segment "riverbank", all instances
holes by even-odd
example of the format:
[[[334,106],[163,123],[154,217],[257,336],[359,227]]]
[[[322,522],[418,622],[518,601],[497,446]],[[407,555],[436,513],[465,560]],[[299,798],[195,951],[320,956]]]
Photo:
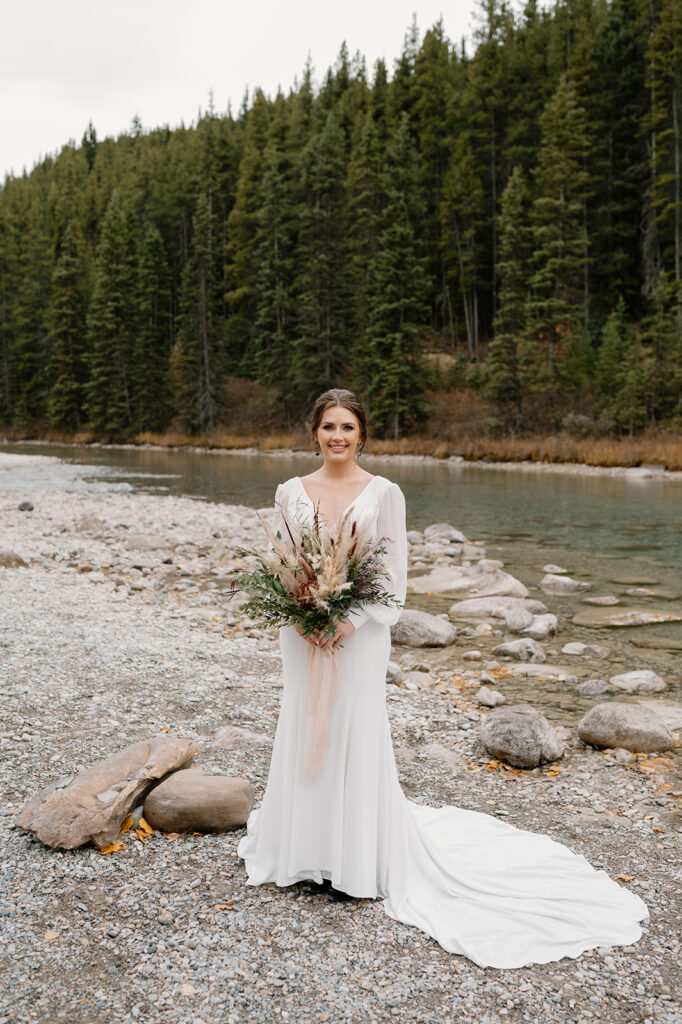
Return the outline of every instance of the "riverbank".
[[[262,799],[281,696],[281,664],[275,636],[250,625],[225,593],[239,544],[260,544],[263,534],[253,509],[131,492],[83,493],[31,492],[32,510],[20,511],[25,494],[1,492],[2,547],[14,551],[26,565],[0,569],[1,718],[0,723],[0,855],[6,885],[1,942],[11,967],[0,1000],[0,1021],[68,1020],[84,1024],[107,1014],[115,999],[117,1019],[232,1024],[295,1021],[299,1024],[377,1022],[491,1024],[540,1020],[562,1024],[591,1020],[675,1024],[680,942],[676,917],[680,747],[662,757],[638,755],[629,764],[584,746],[575,732],[575,679],[649,665],[647,651],[620,652],[617,639],[599,657],[559,655],[558,649],[578,634],[563,616],[548,656],[570,661],[569,678],[542,681],[557,694],[551,721],[564,729],[566,753],[559,763],[530,771],[508,770],[491,760],[478,740],[478,726],[485,712],[473,697],[482,672],[490,671],[510,703],[520,700],[524,678],[491,661],[494,631],[458,629],[457,643],[445,649],[393,650],[406,682],[387,686],[387,706],[401,783],[409,798],[435,806],[452,804],[501,816],[519,827],[550,834],[644,897],[652,917],[640,942],[514,972],[484,969],[446,952],[421,933],[390,920],[373,900],[336,904],[303,888],[248,887],[236,849],[244,830],[218,835],[129,840],[120,852],[104,857],[90,847],[50,852],[12,823],[24,800],[44,785],[161,730],[193,738],[201,746],[197,761],[206,771],[246,776]],[[413,551],[412,562],[438,558],[437,552]]]
[[[633,438],[581,438],[564,435],[520,438],[499,438],[480,436],[468,436],[452,441],[423,437],[409,437],[396,441],[371,438],[366,449],[368,455],[419,456],[437,460],[458,459],[485,465],[543,468],[568,466],[570,471],[607,469],[617,472],[643,467],[659,472],[664,471],[682,473],[682,434],[652,432]],[[310,451],[309,437],[302,432],[255,435],[237,435],[218,430],[208,435],[186,435],[175,432],[156,434],[147,432],[115,444],[90,432],[63,433],[50,431],[30,433],[13,428],[0,428],[0,443],[22,442],[111,446],[151,447],[226,452],[243,450],[273,453],[277,451]]]

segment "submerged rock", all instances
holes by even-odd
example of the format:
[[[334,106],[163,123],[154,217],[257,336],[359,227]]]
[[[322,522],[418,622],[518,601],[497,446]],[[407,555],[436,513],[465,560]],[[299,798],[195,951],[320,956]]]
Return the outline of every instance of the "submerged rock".
[[[589,589],[591,584],[575,580],[567,575],[560,575],[549,573],[544,576],[540,582],[540,587],[545,591],[558,594],[564,594],[575,593],[582,590]]]
[[[513,609],[524,609],[534,614],[542,614],[548,611],[547,607],[541,602],[533,599],[508,596],[491,596],[471,598],[457,602],[451,606],[448,613],[451,618],[495,618],[504,620],[508,612]]]
[[[509,707],[496,709],[486,716],[480,728],[480,737],[483,744],[491,755],[504,760],[515,767],[532,768],[544,763],[555,761],[562,756],[564,747],[563,742],[544,716],[530,705],[523,704]]]
[[[506,642],[493,648],[491,653],[495,656],[501,656],[510,657],[524,662],[529,661],[535,663],[540,663],[546,661],[546,655],[541,645],[531,638],[522,638],[515,640]]]
[[[620,747],[633,752],[651,752],[671,749],[674,745],[674,738],[670,730],[655,712],[639,703],[627,703],[615,701],[596,705],[582,718],[578,726],[578,735],[584,743],[600,748]]]
[[[106,846],[115,839],[127,814],[156,781],[190,764],[198,750],[198,744],[191,740],[170,735],[164,735],[136,742],[75,775],[59,779],[47,786],[26,803],[15,820],[19,826],[34,833],[40,841],[51,847],[72,849],[91,841],[98,847]]]
[[[447,620],[422,611],[407,609],[402,611],[398,621],[391,629],[392,643],[413,647],[439,647],[448,646],[454,643],[456,638],[456,628]]]
[[[623,608],[616,610],[611,610],[603,608],[592,608],[579,611],[572,619],[573,624],[593,628],[639,626],[658,623],[682,621],[682,614],[647,609],[629,608]]]
[[[619,598],[614,595],[605,595],[601,596],[587,596],[582,599],[582,603],[597,606],[603,607],[619,605],[620,601]]]

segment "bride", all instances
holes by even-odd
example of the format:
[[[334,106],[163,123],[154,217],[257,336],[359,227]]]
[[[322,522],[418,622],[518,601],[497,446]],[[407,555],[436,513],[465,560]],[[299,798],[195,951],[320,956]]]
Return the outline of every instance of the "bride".
[[[647,907],[639,897],[548,836],[520,829],[491,815],[452,806],[436,808],[407,800],[399,783],[385,703],[385,679],[391,644],[390,626],[398,620],[399,607],[367,604],[351,611],[330,639],[300,635],[292,625],[280,628],[284,688],[267,783],[260,807],[252,810],[237,852],[245,862],[249,884],[286,886],[306,880],[329,888],[337,898],[380,898],[386,915],[424,931],[450,952],[464,955],[482,967],[515,968],[577,956],[592,947],[633,943],[643,934],[639,922],[649,919]],[[324,464],[309,476],[292,478],[277,487],[273,527],[281,528],[283,510],[299,517],[311,516],[316,508],[326,522],[352,507],[354,515],[370,517],[375,537],[385,538],[386,590],[404,603],[408,570],[404,495],[395,483],[361,469],[356,462],[367,437],[365,408],[349,390],[333,389],[319,396],[312,413],[312,438]],[[323,766],[316,778],[306,778],[301,770],[304,746],[309,645],[333,648],[338,668],[338,683]]]

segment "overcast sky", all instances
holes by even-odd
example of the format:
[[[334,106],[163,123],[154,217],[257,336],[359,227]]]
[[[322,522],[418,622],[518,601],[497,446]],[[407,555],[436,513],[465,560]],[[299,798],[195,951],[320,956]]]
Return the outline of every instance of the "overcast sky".
[[[301,0],[128,0],[22,0],[5,8],[0,36],[0,181],[7,172],[29,171],[40,156],[56,151],[71,138],[79,141],[91,119],[100,138],[127,130],[136,113],[146,128],[194,122],[200,109],[207,109],[209,89],[213,90],[216,111],[238,110],[245,90],[259,86],[271,96],[280,84],[286,93],[311,54],[317,81],[334,61],[344,39],[352,55],[357,49],[366,57],[369,71],[378,57],[384,57],[391,68],[415,12],[422,35],[442,15],[446,34],[453,42],[470,33],[475,0],[342,0],[334,4]]]

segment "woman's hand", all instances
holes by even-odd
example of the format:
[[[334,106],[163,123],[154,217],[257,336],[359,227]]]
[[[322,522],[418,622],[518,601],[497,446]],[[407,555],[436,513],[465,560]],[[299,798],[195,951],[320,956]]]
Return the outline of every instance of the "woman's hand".
[[[320,649],[330,649],[334,650],[349,636],[355,631],[355,628],[349,620],[340,620],[336,625],[335,633],[330,637],[323,637],[321,633],[304,634],[302,629],[297,625],[293,626],[299,634],[311,645]]]

